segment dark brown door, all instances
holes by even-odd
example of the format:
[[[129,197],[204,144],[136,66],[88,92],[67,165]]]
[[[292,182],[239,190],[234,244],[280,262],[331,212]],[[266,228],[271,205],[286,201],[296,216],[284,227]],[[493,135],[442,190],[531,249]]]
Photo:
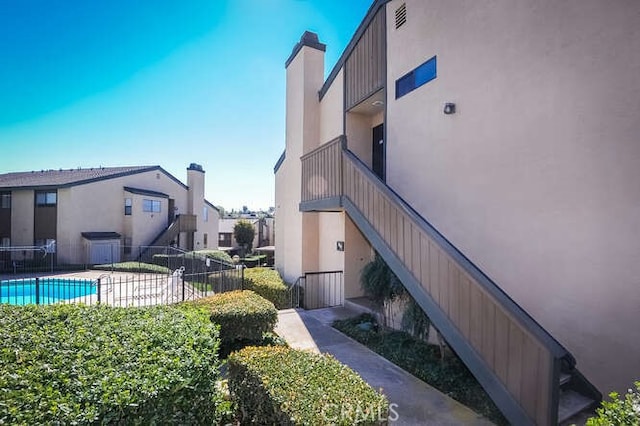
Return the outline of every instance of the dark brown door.
[[[384,125],[380,124],[372,129],[372,171],[383,181],[385,181],[385,153],[384,130]]]

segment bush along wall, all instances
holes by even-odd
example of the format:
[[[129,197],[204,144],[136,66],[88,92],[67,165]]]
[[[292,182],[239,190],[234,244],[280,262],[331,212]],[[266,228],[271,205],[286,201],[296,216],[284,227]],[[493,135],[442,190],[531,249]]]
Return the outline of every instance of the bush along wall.
[[[184,306],[196,306],[205,308],[209,312],[211,321],[216,324],[220,325],[220,337],[223,342],[244,341],[261,341],[264,333],[273,332],[277,319],[277,311],[272,303],[254,292],[245,290],[220,293],[213,296],[189,302],[184,302]]]
[[[210,424],[219,422],[217,407],[225,405],[216,387],[218,338],[215,326],[210,322],[207,314],[194,308],[180,310],[168,307],[136,308],[112,308],[104,306],[62,305],[46,306],[0,306],[0,424]]]
[[[277,309],[284,309],[289,307],[289,296],[287,287],[277,271],[269,268],[251,268],[244,271],[244,288],[255,292],[273,303]]]
[[[167,267],[154,264],[140,262],[130,261],[128,262],[122,262],[110,264],[94,265],[91,269],[98,270],[121,272],[143,273],[147,273],[170,274],[172,271]]]
[[[232,398],[237,404],[242,416],[242,425],[251,423],[288,425],[303,424],[324,425],[387,424],[388,402],[385,397],[374,390],[353,371],[330,356],[282,347],[248,347],[230,355],[228,360],[229,372],[229,387]]]

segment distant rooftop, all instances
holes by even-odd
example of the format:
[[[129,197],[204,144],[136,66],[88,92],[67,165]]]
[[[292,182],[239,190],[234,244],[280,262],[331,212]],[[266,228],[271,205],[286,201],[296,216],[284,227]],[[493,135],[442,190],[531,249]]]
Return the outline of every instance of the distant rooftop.
[[[66,187],[129,175],[154,170],[161,170],[161,166],[126,166],[124,167],[105,167],[89,168],[46,170],[25,172],[17,172],[0,174],[0,188],[35,188],[58,187]]]

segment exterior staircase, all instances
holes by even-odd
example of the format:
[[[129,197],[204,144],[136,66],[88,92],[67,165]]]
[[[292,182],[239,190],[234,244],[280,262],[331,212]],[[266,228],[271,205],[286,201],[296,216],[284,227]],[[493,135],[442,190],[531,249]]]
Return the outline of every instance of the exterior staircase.
[[[142,251],[139,257],[142,258],[146,258],[147,253],[151,247],[160,247],[169,246],[171,242],[176,240],[180,233],[184,232],[193,234],[197,229],[197,218],[195,215],[187,214],[181,214],[176,216],[174,220],[167,228],[160,232],[144,251]]]
[[[601,400],[601,395],[576,368],[576,361],[570,353],[415,210],[382,181],[346,147],[346,138],[342,136],[302,156],[302,190],[300,208],[302,212],[343,210],[388,264],[449,344],[472,372],[509,421],[515,425],[553,425],[563,423],[577,414],[592,407]]]

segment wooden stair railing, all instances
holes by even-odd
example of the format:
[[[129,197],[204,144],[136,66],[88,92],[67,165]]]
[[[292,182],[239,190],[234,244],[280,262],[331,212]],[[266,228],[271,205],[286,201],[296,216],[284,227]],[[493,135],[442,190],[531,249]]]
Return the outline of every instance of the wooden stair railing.
[[[529,424],[552,425],[564,419],[559,417],[561,372],[574,372],[575,361],[569,352],[430,224],[345,147],[345,137],[339,137],[302,157],[302,178],[301,211],[327,211],[344,210],[391,268],[447,341],[476,377],[511,423],[521,425]],[[595,401],[602,397],[579,373],[581,388],[591,393],[589,400]]]

